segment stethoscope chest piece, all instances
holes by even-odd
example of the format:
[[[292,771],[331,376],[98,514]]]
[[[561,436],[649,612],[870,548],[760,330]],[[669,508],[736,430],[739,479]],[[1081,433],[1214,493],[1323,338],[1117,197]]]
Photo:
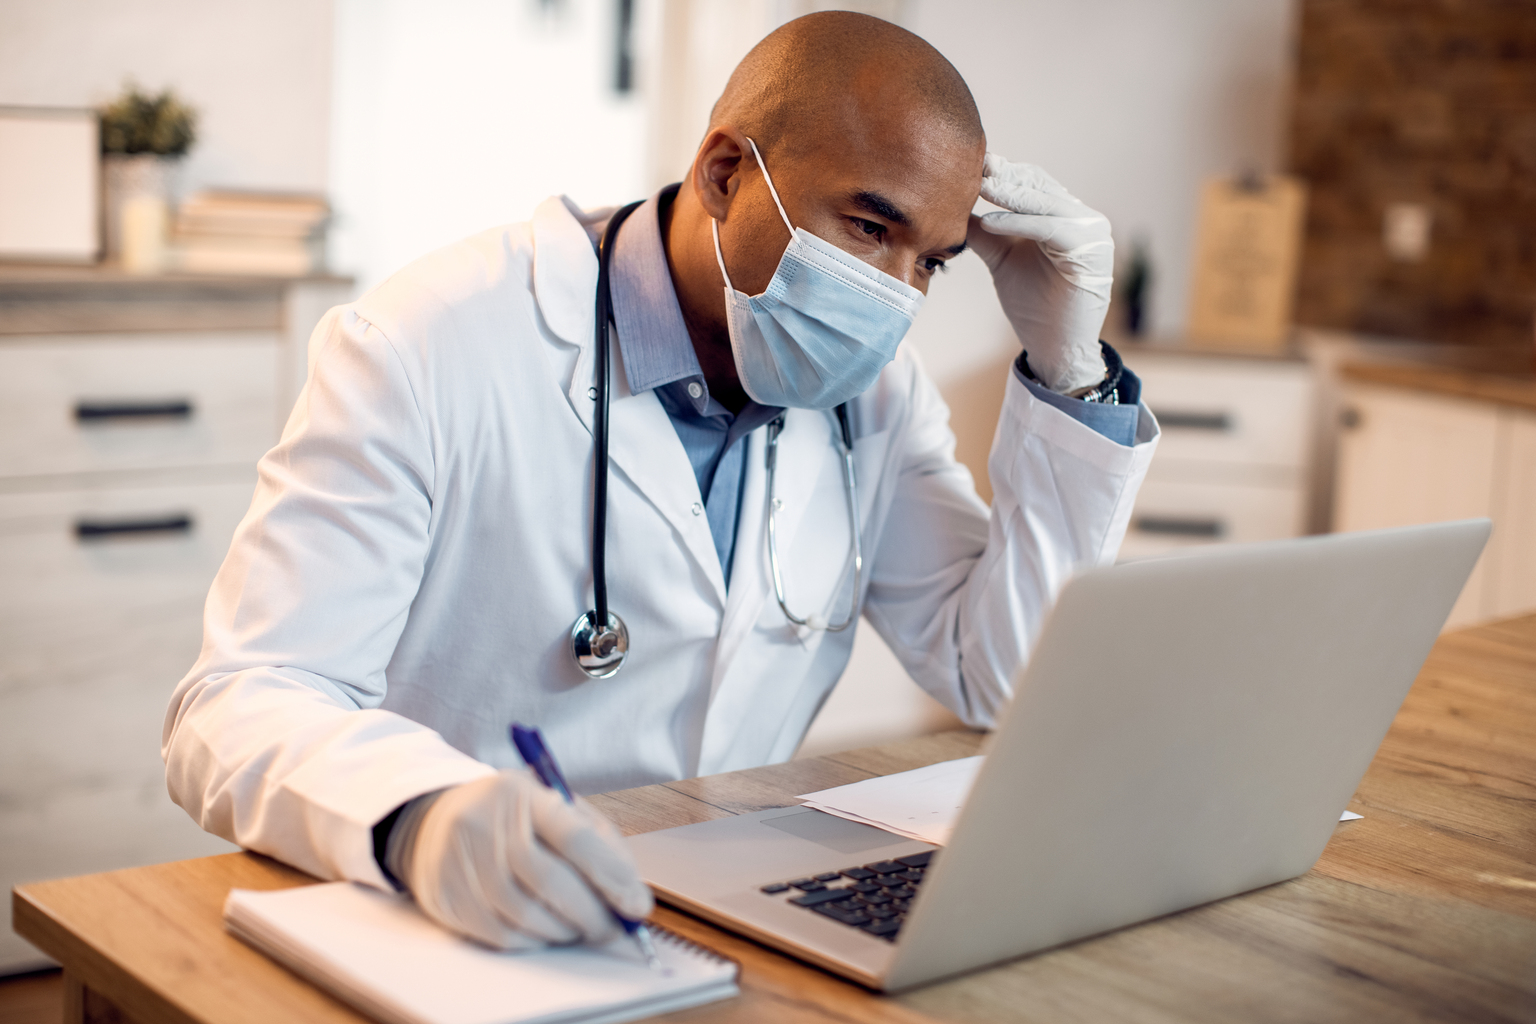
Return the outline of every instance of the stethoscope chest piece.
[[[621,668],[627,654],[629,642],[627,628],[621,618],[611,612],[607,614],[606,626],[598,627],[595,611],[588,611],[579,617],[573,625],[571,632],[573,654],[578,665],[587,676],[598,679],[611,677]]]

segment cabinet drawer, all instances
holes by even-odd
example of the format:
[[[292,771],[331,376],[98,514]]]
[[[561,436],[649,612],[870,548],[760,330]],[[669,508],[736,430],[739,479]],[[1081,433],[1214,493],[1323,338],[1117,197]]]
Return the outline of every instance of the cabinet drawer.
[[[241,331],[140,336],[61,336],[22,338],[0,342],[0,476],[25,476],[241,463],[253,464],[277,440],[279,345],[273,332]]]
[[[1121,552],[1122,560],[1158,555],[1219,542],[1250,542],[1298,536],[1304,529],[1305,502],[1303,489],[1293,486],[1270,486],[1250,484],[1218,484],[1148,479],[1141,489]]]
[[[1334,527],[1342,532],[1489,516],[1494,512],[1495,494],[1510,482],[1510,471],[1500,458],[1500,411],[1492,404],[1381,387],[1348,388],[1344,396],[1350,424],[1340,433]],[[1466,627],[1495,616],[1485,599],[1491,559],[1501,554],[1503,523],[1496,523],[1494,536],[1480,558],[1448,618],[1446,628]]]
[[[1309,368],[1304,364],[1246,360],[1137,355],[1129,360],[1143,383],[1142,398],[1158,418],[1163,431],[1157,458],[1161,461],[1199,461],[1301,468],[1308,460],[1311,433],[1313,385]]]
[[[40,687],[56,693],[109,680],[153,679],[163,697],[191,664],[199,649],[201,610],[208,588],[228,548],[233,531],[249,505],[255,481],[254,466],[169,485],[0,494],[0,577],[8,582],[0,591],[0,699],[11,699],[18,691]],[[53,725],[44,724],[16,742],[0,743],[0,787],[6,787],[51,755],[46,744],[14,765],[10,759]],[[12,727],[7,717],[0,714],[0,733]],[[102,706],[94,701],[81,705],[87,711]]]
[[[167,796],[159,750],[162,724],[171,691],[199,655],[203,603],[234,529],[251,501],[255,468],[165,486],[0,495],[0,657],[0,886],[229,850],[231,846],[202,832]],[[0,927],[0,972],[39,963],[36,952]]]

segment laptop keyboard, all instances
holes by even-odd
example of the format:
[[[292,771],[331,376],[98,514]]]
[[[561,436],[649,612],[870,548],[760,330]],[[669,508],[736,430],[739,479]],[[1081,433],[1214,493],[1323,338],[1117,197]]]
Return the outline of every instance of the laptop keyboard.
[[[774,896],[784,894],[788,902],[894,943],[935,852],[928,852],[842,869],[784,882],[777,882],[762,886],[760,892]]]

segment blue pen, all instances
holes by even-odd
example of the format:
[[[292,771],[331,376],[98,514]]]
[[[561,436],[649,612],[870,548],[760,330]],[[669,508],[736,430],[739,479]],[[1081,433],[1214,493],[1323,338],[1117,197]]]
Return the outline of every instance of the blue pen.
[[[538,729],[514,723],[510,728],[512,742],[527,765],[546,786],[560,794],[569,803],[573,802],[573,797],[561,772]],[[651,969],[660,969],[660,963],[649,929],[643,921],[630,919],[610,908],[611,913],[627,934],[633,936]]]

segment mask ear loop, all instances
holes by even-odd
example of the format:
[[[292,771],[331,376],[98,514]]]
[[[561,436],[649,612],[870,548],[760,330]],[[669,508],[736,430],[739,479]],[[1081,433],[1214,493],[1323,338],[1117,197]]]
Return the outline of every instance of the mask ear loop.
[[[715,254],[717,258],[717,263],[725,281],[726,289],[731,292],[735,291],[725,267],[720,245],[718,226],[718,221],[711,219]]]
[[[795,230],[787,215],[756,144],[751,138],[746,137],[780,215],[793,238]],[[725,267],[719,239],[718,221],[712,218],[712,231],[714,247],[717,263],[728,290],[735,291]]]
[[[762,172],[776,206],[792,237],[795,231],[784,209],[770,175],[766,170],[766,166],[754,141],[748,136],[747,141]]]

